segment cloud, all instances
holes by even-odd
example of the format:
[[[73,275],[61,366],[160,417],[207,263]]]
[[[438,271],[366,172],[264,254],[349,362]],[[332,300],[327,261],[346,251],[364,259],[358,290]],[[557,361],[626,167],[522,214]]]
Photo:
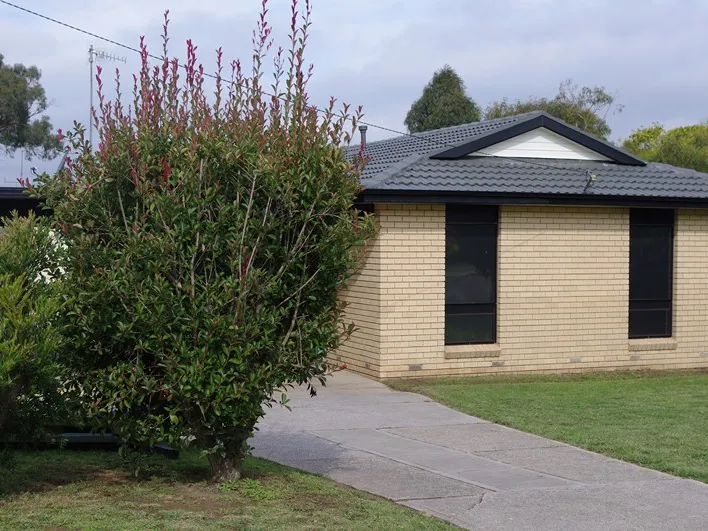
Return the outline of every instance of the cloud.
[[[593,0],[572,3],[565,0],[498,0],[494,2],[402,0],[361,0],[355,3],[334,0],[313,0],[313,20],[308,59],[315,64],[315,77],[311,86],[312,101],[323,106],[332,95],[352,104],[364,104],[367,121],[401,131],[406,112],[436,69],[450,63],[464,79],[469,93],[483,106],[502,97],[553,96],[560,82],[569,77],[581,84],[601,85],[618,94],[625,111],[609,117],[614,139],[626,136],[632,129],[658,121],[672,127],[708,118],[705,95],[708,90],[708,70],[702,67],[708,36],[704,29],[708,14],[708,0],[687,1]],[[208,71],[213,68],[213,49],[223,45],[226,58],[239,57],[248,65],[251,54],[250,41],[261,0],[226,2],[219,0],[171,0],[168,4],[131,0],[106,4],[82,0],[60,3],[43,0],[30,3],[32,9],[135,47],[143,33],[152,49],[158,49],[164,6],[170,7],[172,50],[182,56],[184,40],[191,38],[198,44]],[[128,64],[119,66],[125,73],[137,69],[137,59],[131,52],[0,5],[0,50],[8,61],[35,64],[43,70],[43,83],[53,104],[49,113],[56,127],[69,128],[75,119],[86,122],[89,102],[87,49],[91,43],[128,58]],[[291,14],[288,0],[271,0],[269,14],[277,36],[286,37]],[[19,175],[19,159],[8,161],[0,158],[0,181]],[[369,139],[385,138],[393,133],[369,127]],[[41,168],[52,169],[56,164],[36,163]]]

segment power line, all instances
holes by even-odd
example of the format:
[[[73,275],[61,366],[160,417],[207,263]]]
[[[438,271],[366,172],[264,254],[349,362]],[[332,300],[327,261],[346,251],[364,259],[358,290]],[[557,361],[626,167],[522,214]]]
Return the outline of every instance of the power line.
[[[8,6],[67,28],[103,41],[139,54],[143,52],[139,49],[125,44],[67,23],[46,15],[37,12],[5,0],[0,0],[0,3]],[[231,82],[233,81],[220,76],[204,72],[203,75],[216,80]],[[372,127],[381,129],[400,134],[402,133],[372,123],[358,122],[364,125],[368,125]],[[156,60],[163,61],[164,57],[148,53],[148,57]],[[326,111],[315,106],[309,106],[319,113],[325,113]],[[264,91],[264,96],[283,98]],[[183,67],[186,65],[179,65]]]
[[[143,53],[139,49],[125,44],[78,27],[5,0],[0,0],[0,3],[56,24],[103,41],[139,54]],[[373,123],[359,120],[359,124],[368,126],[399,135],[418,139],[436,145],[449,148],[455,148],[456,146],[443,142],[431,139],[425,136],[421,136],[406,132],[400,131]],[[485,156],[498,158],[504,160],[518,160],[516,161],[539,166],[557,171],[559,168],[549,165],[515,157],[501,157],[497,155],[481,152],[481,151],[476,152]],[[231,80],[224,79],[219,76],[205,72],[203,75],[217,80],[231,82]],[[161,61],[166,58],[147,53],[148,57]],[[310,106],[319,113],[325,113],[326,111],[315,106]],[[280,97],[275,95],[264,92],[264,95],[271,97]],[[580,171],[589,178],[588,171],[576,170]]]
[[[0,0],[1,3],[19,10],[65,27],[81,33],[126,49],[137,53],[141,53],[139,49],[132,47],[111,39],[99,35],[75,26],[26,8],[5,0]],[[161,59],[160,57],[154,56],[150,56],[157,59]]]

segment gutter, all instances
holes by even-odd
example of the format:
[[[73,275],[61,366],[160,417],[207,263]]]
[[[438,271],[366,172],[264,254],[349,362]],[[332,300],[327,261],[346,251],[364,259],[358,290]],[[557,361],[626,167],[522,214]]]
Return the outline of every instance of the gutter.
[[[450,204],[487,205],[544,205],[589,206],[638,207],[665,208],[687,208],[708,209],[708,198],[689,198],[638,196],[599,195],[577,194],[529,194],[431,191],[410,190],[406,191],[366,189],[361,192],[355,202],[356,205],[363,205],[381,203]]]

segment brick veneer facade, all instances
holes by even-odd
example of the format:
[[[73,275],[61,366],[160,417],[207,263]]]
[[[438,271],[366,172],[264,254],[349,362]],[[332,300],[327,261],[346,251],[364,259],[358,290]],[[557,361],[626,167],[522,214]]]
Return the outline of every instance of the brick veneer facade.
[[[629,210],[622,208],[528,206],[500,206],[498,259],[497,344],[491,345],[444,346],[445,256],[445,205],[376,204],[379,235],[370,246],[366,266],[351,282],[345,297],[348,303],[347,314],[359,329],[334,356],[354,370],[379,378],[523,372],[566,372],[587,370],[708,368],[708,210],[679,210],[676,223],[674,263],[674,299],[673,337],[664,339],[628,340],[629,254]]]

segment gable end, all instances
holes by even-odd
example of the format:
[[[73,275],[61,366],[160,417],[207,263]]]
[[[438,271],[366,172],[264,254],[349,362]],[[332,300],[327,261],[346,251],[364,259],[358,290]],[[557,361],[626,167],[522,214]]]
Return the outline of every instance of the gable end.
[[[596,153],[605,157],[608,161],[623,165],[644,166],[646,162],[606,142],[552,117],[544,112],[521,122],[512,125],[503,129],[494,131],[452,148],[446,149],[431,155],[430,159],[459,159],[490,147],[536,129],[544,128]]]
[[[568,139],[543,127],[541,127],[487,147],[483,150],[472,153],[473,156],[491,156],[517,158],[531,158],[576,160],[610,162],[611,159],[578,143]]]

